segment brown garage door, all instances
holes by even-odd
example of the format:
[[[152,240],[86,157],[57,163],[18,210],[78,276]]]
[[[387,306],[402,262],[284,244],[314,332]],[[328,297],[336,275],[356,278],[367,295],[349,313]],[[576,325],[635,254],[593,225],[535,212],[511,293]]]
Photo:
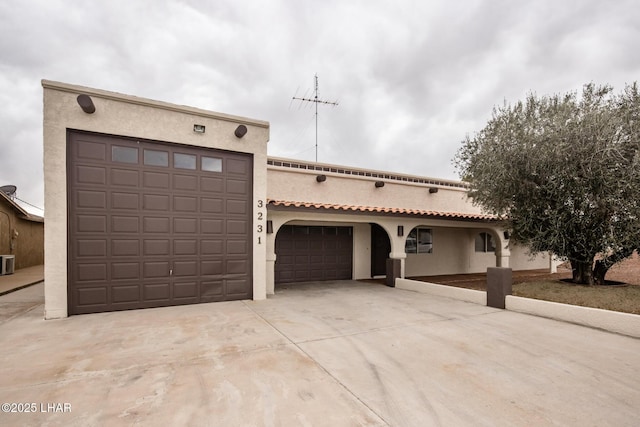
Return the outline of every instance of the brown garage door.
[[[348,279],[352,279],[352,264],[353,248],[352,227],[302,226],[294,226],[286,225],[281,227],[277,234],[275,248],[276,253],[275,276],[276,284],[296,282]]]
[[[252,155],[142,140],[70,131],[68,137],[68,226],[69,240],[68,269],[69,313],[74,314],[252,298],[251,254],[252,182]]]

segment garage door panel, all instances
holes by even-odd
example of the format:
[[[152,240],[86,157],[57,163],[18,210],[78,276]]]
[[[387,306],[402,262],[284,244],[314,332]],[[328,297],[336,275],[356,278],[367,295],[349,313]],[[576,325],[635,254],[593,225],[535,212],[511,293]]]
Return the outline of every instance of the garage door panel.
[[[171,290],[170,285],[167,281],[163,283],[143,284],[143,299],[146,301],[161,301],[159,300],[169,301],[171,297]]]
[[[151,210],[167,212],[171,209],[169,204],[170,200],[168,195],[144,194],[143,197],[143,209],[147,210]]]
[[[169,189],[170,185],[170,176],[168,173],[152,172],[143,172],[143,187],[148,188],[152,188]]]
[[[190,255],[194,256],[194,257],[198,255],[198,239],[183,239],[179,240],[173,240],[174,255]]]
[[[223,254],[224,250],[224,240],[201,240],[201,256],[208,255],[219,255]]]
[[[97,263],[91,263],[87,262],[76,266],[77,276],[77,282],[96,281],[105,281],[107,278],[107,264],[103,262]]]
[[[245,240],[228,240],[226,247],[226,253],[230,255],[248,255],[248,249],[249,243]]]
[[[173,276],[195,276],[198,274],[197,267],[197,261],[193,260],[194,261],[188,260],[190,261],[174,261],[173,266]]]
[[[226,192],[231,194],[240,195],[244,195],[248,194],[248,190],[249,186],[247,181],[245,180],[227,179],[226,184]]]
[[[143,227],[143,233],[170,233],[170,217],[152,217],[146,216],[142,217]]]
[[[136,284],[132,284],[128,285],[111,285],[111,292],[112,296],[111,300],[113,304],[122,303],[136,303],[140,301],[140,287]]]
[[[137,170],[125,169],[121,169],[117,168],[115,169],[111,169],[111,185],[117,186],[134,187],[139,187],[139,173]]]
[[[170,273],[170,261],[147,261],[143,263],[143,270],[144,278],[169,277]]]
[[[189,233],[187,234],[197,233],[198,229],[198,223],[196,218],[174,218],[174,233]]]
[[[137,262],[111,262],[111,279],[115,280],[130,279],[128,280],[136,279],[140,279],[140,264]]]
[[[181,212],[187,212],[198,213],[198,201],[197,197],[178,196],[174,196],[173,201],[174,205],[173,207],[174,211]]]
[[[222,275],[224,271],[223,264],[223,260],[219,259],[220,260],[211,260],[201,261],[201,275],[206,276],[218,275]]]
[[[76,154],[78,159],[89,160],[97,160],[102,161],[106,160],[107,146],[105,143],[93,142],[89,141],[79,140],[76,146]]]
[[[143,252],[144,256],[156,256],[161,255],[170,256],[170,239],[143,239]]]
[[[243,159],[227,159],[226,169],[229,174],[238,174],[244,176],[248,175],[250,171],[250,163]]]
[[[69,238],[69,312],[73,314],[247,298],[252,296],[252,232],[252,155],[202,148],[71,131],[68,140],[68,208],[70,217]]]
[[[208,213],[223,213],[224,207],[224,203],[223,199],[219,198],[201,198],[201,212]]]
[[[106,229],[107,219],[107,215],[77,215],[77,227],[76,231],[80,233],[84,232],[91,233],[104,233],[108,230]]]
[[[77,166],[77,175],[76,182],[79,184],[99,184],[103,185],[106,184],[106,170],[104,167],[92,166]]]
[[[194,299],[198,298],[199,294],[198,286],[197,282],[193,281],[187,282],[176,282],[173,287],[173,299]]]
[[[201,233],[208,234],[222,234],[224,230],[224,219],[203,219],[200,221],[201,227]]]
[[[112,232],[117,233],[139,233],[139,217],[112,215],[111,220]]]
[[[218,300],[223,297],[224,291],[223,280],[217,281],[203,281],[201,285],[202,286],[202,290],[201,294],[203,298],[207,301],[211,301]]]
[[[246,275],[249,270],[249,262],[245,259],[231,259],[226,261],[226,274],[241,274]]]
[[[139,205],[140,196],[138,193],[120,192],[115,192],[115,191],[111,193],[111,209],[137,210],[136,211],[140,209],[140,203]]]
[[[198,178],[192,175],[174,174],[173,177],[173,187],[175,190],[188,191],[198,191]]]
[[[226,281],[226,293],[232,295],[240,296],[246,298],[247,291],[248,285],[247,279],[230,279]]]
[[[248,228],[248,220],[238,220],[235,219],[231,220],[226,220],[226,234],[239,234],[246,235]]]
[[[77,208],[89,208],[106,209],[107,205],[106,200],[107,200],[106,191],[79,190],[76,195],[77,197]]]
[[[245,200],[227,200],[227,207],[226,214],[232,214],[245,216],[248,211],[248,202]]]
[[[107,239],[79,239],[75,242],[76,250],[75,252],[77,257],[107,257],[107,246],[108,244]]]
[[[224,179],[215,177],[201,177],[201,185],[200,190],[204,192],[213,193],[224,193]]]
[[[85,287],[76,289],[75,296],[77,300],[77,305],[82,306],[106,306],[108,299],[107,297],[108,293],[106,286],[102,286],[98,287]]]

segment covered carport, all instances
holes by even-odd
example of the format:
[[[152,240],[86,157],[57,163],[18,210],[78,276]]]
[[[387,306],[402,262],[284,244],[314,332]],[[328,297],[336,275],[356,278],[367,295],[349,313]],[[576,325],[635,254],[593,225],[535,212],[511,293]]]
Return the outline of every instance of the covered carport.
[[[313,281],[348,279],[367,279],[384,277],[390,274],[400,277],[407,275],[454,274],[483,271],[490,266],[508,266],[510,251],[508,242],[498,220],[488,215],[452,213],[394,208],[378,208],[361,206],[267,200],[267,293],[273,293],[277,284]],[[475,238],[483,233],[497,243],[492,251],[480,253],[474,251]],[[417,229],[428,230],[433,239],[427,244],[414,238]],[[429,252],[421,252],[428,246]]]

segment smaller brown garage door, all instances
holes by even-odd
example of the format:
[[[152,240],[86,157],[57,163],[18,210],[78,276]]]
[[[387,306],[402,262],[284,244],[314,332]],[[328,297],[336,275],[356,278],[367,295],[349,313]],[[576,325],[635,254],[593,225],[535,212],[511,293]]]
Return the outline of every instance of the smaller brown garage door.
[[[276,251],[275,280],[276,284],[310,281],[341,280],[352,279],[353,238],[352,227],[304,226],[298,226],[284,225],[278,232],[276,239]]]

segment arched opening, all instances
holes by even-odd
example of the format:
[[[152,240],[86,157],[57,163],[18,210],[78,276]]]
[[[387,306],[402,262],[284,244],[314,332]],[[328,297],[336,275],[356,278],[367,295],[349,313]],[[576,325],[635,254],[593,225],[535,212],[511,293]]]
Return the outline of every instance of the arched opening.
[[[378,277],[386,275],[386,261],[389,257],[391,250],[391,241],[385,229],[376,223],[371,223],[371,277]]]

